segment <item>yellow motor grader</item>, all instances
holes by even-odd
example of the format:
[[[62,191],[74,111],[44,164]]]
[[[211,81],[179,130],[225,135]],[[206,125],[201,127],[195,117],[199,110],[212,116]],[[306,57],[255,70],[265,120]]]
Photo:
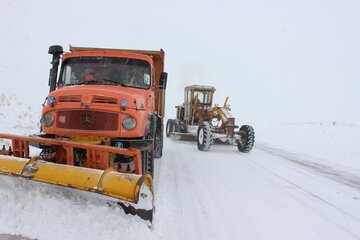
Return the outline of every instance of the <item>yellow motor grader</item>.
[[[182,105],[176,106],[177,110],[176,119],[168,119],[166,126],[166,136],[177,140],[196,141],[198,149],[202,151],[206,151],[210,150],[211,145],[216,142],[237,145],[239,151],[247,153],[250,152],[253,147],[255,139],[254,129],[248,125],[243,125],[240,127],[235,124],[235,118],[231,115],[227,97],[223,106],[213,105],[213,96],[215,91],[215,87],[209,86],[193,85],[185,87],[184,103]]]

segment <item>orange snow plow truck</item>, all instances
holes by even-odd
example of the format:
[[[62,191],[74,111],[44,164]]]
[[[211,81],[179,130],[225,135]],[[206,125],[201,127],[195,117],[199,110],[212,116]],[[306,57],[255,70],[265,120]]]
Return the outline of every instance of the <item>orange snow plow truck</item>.
[[[107,201],[119,205],[127,213],[139,216],[151,224],[154,211],[154,194],[152,181],[154,170],[154,158],[161,158],[163,143],[163,123],[167,74],[164,70],[164,51],[130,50],[75,47],[71,46],[69,52],[64,53],[62,46],[51,46],[48,53],[52,55],[52,66],[49,79],[50,92],[43,104],[40,133],[30,136],[22,136],[7,134],[0,134],[0,140],[6,144],[0,149],[0,175],[16,176],[40,182],[92,192],[107,196]],[[33,147],[39,148],[36,155],[32,156]]]

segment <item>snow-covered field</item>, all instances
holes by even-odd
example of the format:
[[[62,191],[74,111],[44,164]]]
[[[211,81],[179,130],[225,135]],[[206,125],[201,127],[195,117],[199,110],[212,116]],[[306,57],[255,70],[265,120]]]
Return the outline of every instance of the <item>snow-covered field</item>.
[[[256,139],[255,147],[250,154],[239,153],[235,147],[221,145],[213,146],[210,152],[199,152],[195,144],[178,142],[166,138],[163,158],[156,161],[155,185],[156,197],[156,214],[152,231],[138,219],[124,214],[121,210],[107,207],[96,194],[61,188],[10,177],[0,176],[0,238],[7,239],[4,234],[19,235],[33,239],[180,239],[350,239],[360,239],[360,127],[356,125],[310,124],[269,124],[254,124]],[[34,118],[31,114],[15,113],[8,116],[1,110],[0,120],[1,124],[0,131],[21,133],[21,124],[29,125],[27,119]],[[38,129],[34,120],[31,127],[27,127],[23,133]],[[7,121],[15,116],[22,116],[21,121]],[[29,109],[24,104],[21,109]]]
[[[23,134],[31,134],[38,130],[40,125],[40,119],[41,107],[40,105],[34,110],[32,103],[25,103],[20,100],[16,94],[10,93],[5,93],[2,91],[0,91],[0,129],[2,133]]]

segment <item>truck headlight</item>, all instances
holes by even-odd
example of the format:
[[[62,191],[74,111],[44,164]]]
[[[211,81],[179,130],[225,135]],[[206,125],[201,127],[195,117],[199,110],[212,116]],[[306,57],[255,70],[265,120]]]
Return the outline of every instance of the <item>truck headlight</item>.
[[[132,117],[126,117],[122,122],[123,127],[127,130],[131,130],[135,128],[136,126],[136,119]]]
[[[46,113],[43,117],[41,122],[47,126],[45,127],[51,127],[54,121],[54,118],[52,114],[50,113]]]

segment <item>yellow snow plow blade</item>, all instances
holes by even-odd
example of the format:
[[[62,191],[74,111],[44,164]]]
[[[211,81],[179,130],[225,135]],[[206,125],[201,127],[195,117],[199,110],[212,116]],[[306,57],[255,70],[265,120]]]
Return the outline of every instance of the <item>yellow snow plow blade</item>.
[[[0,133],[0,139],[10,139],[13,145],[6,150],[5,145],[0,152],[0,175],[16,176],[39,182],[77,189],[100,194],[110,197],[115,198],[115,200],[107,200],[107,204],[111,206],[115,204],[119,206],[128,214],[137,215],[141,218],[152,223],[154,208],[154,194],[151,174],[143,174],[142,167],[140,150],[133,148],[121,148],[109,146],[88,144],[60,139],[51,139],[33,136],[20,136]],[[63,149],[65,157],[63,165],[61,162],[55,163],[42,160],[38,157],[34,157],[30,159],[30,143],[37,143]],[[130,157],[134,159],[134,172],[130,173],[122,172],[110,167],[110,162],[106,160],[109,154],[118,154]],[[74,149],[82,149],[86,152],[85,167],[74,166]]]
[[[100,170],[60,164],[52,163],[41,160],[37,160],[36,158],[28,159],[10,156],[0,155],[0,175],[7,175],[20,177],[35,181],[72,188],[97,193],[135,204],[133,206],[119,202],[115,202],[128,214],[138,215],[139,217],[152,222],[154,204],[152,179],[150,174],[141,175],[135,174],[131,174],[119,172],[112,168],[104,170]],[[142,209],[137,209],[136,204],[138,204],[141,199]],[[144,195],[143,191],[147,192]]]
[[[9,175],[22,177],[36,181],[78,189],[97,193],[134,203],[138,202],[141,184],[144,184],[152,190],[152,180],[150,175],[140,175],[123,173],[119,172],[112,168],[109,168],[105,170],[100,170],[67,165],[58,164],[46,162],[42,160],[20,158],[0,155],[0,175]]]

